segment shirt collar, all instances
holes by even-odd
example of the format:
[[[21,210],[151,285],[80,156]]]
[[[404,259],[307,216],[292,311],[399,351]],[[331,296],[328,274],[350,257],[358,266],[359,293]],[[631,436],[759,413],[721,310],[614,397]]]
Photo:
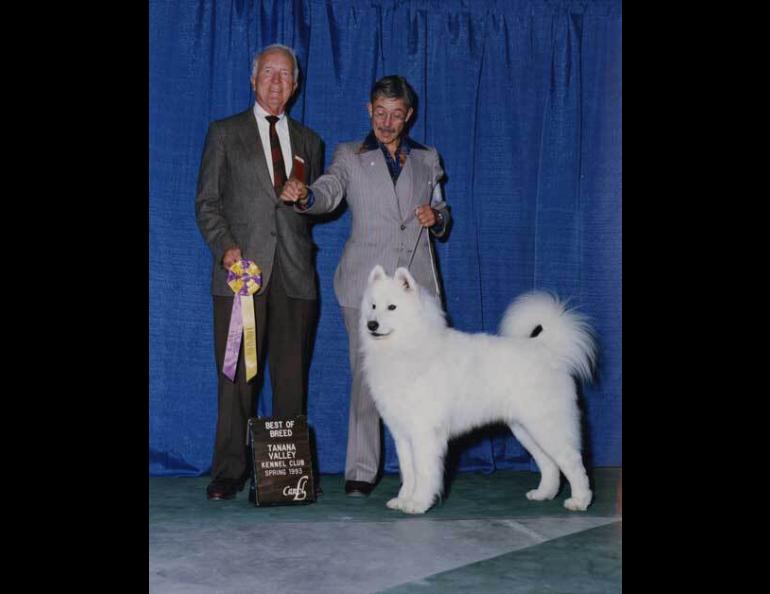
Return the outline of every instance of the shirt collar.
[[[369,151],[375,151],[379,148],[384,148],[384,145],[377,139],[373,131],[369,133],[361,144],[360,152]],[[406,135],[401,140],[399,147],[400,152],[407,156],[410,150],[414,147],[414,141]]]
[[[359,152],[363,152],[367,151],[376,150],[383,147],[382,143],[379,142],[373,131],[371,130],[362,143],[359,149]],[[408,136],[402,137],[400,145],[400,152],[407,156],[412,149],[426,149],[426,147],[415,141]]]
[[[266,121],[265,117],[272,115],[268,112],[262,108],[262,107],[259,103],[255,101],[254,108],[254,114],[258,121]],[[286,113],[282,112],[278,117],[278,122],[280,122],[286,117]]]

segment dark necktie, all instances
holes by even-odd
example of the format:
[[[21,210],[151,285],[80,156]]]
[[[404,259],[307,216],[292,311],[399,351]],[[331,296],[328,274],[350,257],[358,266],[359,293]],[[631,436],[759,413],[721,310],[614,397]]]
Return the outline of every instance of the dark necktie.
[[[272,156],[273,168],[274,188],[277,196],[279,195],[286,181],[286,174],[283,156],[276,128],[276,123],[279,118],[271,115],[266,117],[270,124],[269,133],[270,143]]]

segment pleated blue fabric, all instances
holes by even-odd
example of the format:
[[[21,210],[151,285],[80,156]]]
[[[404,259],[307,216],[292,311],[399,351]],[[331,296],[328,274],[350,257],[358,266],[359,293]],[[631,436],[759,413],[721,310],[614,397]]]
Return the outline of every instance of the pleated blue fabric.
[[[448,239],[435,242],[449,320],[458,330],[495,333],[507,304],[518,294],[536,288],[554,291],[590,317],[601,349],[596,381],[582,389],[587,464],[598,466],[622,465],[621,230],[621,0],[574,1],[564,0],[150,0],[150,213],[150,297],[149,466],[150,475],[200,475],[210,471],[216,412],[216,387],[210,285],[211,256],[197,229],[193,209],[199,161],[209,121],[240,112],[254,103],[249,81],[252,56],[265,45],[282,42],[297,51],[303,80],[290,114],[316,131],[324,139],[327,167],[337,143],[365,138],[370,128],[366,106],[371,85],[385,74],[403,74],[419,94],[416,121],[409,134],[418,142],[438,148],[447,175],[443,192],[454,217]],[[322,473],[341,473],[344,467],[350,377],[346,333],[332,287],[333,275],[351,224],[345,207],[337,216],[314,227],[320,294],[320,315],[309,379],[308,413]],[[454,442],[451,451],[451,466],[458,471],[537,468],[506,428],[493,428]],[[385,432],[385,472],[398,472],[395,447]],[[255,414],[270,415],[271,391],[267,378]]]

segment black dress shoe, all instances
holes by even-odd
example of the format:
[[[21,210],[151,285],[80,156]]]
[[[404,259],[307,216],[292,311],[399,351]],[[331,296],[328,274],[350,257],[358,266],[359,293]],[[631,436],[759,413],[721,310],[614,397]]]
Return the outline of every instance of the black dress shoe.
[[[214,480],[208,485],[206,490],[208,500],[228,500],[234,498],[239,489],[238,481],[220,480]]]
[[[350,496],[361,497],[366,497],[371,493],[374,487],[374,484],[362,481],[345,481],[345,493]]]

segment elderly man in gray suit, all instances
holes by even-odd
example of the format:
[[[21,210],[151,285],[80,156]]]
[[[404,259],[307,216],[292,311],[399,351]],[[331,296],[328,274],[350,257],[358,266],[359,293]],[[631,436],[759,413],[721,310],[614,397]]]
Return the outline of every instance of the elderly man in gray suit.
[[[341,307],[348,336],[352,380],[345,476],[345,491],[351,496],[366,496],[372,491],[378,475],[381,455],[380,420],[368,388],[363,380],[358,334],[359,308],[369,273],[376,264],[381,264],[390,275],[400,266],[408,267],[416,280],[425,287],[440,292],[430,235],[444,236],[451,218],[442,195],[440,181],[444,175],[436,149],[418,144],[405,133],[414,113],[415,93],[402,76],[386,76],[375,83],[371,91],[368,107],[372,130],[363,142],[342,143],[336,149],[333,162],[328,171],[308,187],[300,182],[288,182],[280,198],[294,204],[297,211],[313,214],[333,211],[345,196],[352,213],[352,228],[334,277],[335,294]]]
[[[213,255],[212,284],[216,364],[218,369],[218,410],[212,468],[212,480],[207,489],[208,499],[232,499],[243,487],[250,471],[245,440],[248,418],[253,415],[256,392],[264,366],[264,346],[269,352],[274,416],[291,417],[302,413],[306,392],[312,330],[317,316],[317,293],[309,219],[279,199],[283,185],[292,172],[294,156],[299,156],[304,162],[304,182],[311,183],[322,171],[323,147],[317,134],[286,115],[285,108],[298,86],[298,67],[295,53],[286,46],[276,44],[267,47],[254,58],[251,82],[257,100],[253,107],[234,116],[211,123],[206,139],[199,174],[195,207],[198,226]],[[233,382],[222,372],[234,294],[226,282],[229,267],[241,258],[253,261],[262,269],[262,287],[253,298],[257,330],[258,376],[249,382],[246,378],[242,345]]]

